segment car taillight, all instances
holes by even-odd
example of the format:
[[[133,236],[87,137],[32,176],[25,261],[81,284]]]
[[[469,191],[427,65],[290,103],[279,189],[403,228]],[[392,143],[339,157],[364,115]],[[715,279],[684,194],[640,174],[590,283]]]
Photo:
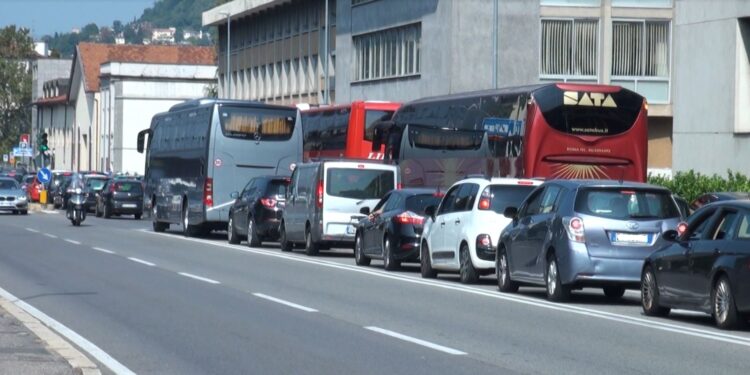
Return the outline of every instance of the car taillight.
[[[393,217],[393,220],[397,223],[402,224],[423,225],[424,221],[424,217],[420,216],[415,213],[410,211],[407,211]]]
[[[397,190],[401,190],[402,189],[402,185],[401,183],[397,183],[397,187],[396,188]]]
[[[213,205],[213,179],[211,178],[206,178],[204,184],[204,205],[207,207],[212,207]]]
[[[116,183],[115,185],[114,183],[109,186],[109,191],[110,193],[114,193],[116,188]]]
[[[677,229],[678,235],[681,236],[686,232],[688,228],[688,224],[684,222],[682,222],[678,224]]]
[[[478,204],[478,208],[481,210],[489,210],[491,206],[491,197],[492,199],[490,188],[488,185],[483,191],[480,197],[480,199]]]
[[[490,236],[487,234],[481,234],[477,236],[476,241],[476,247],[479,248],[491,249],[492,247],[492,242]]]
[[[275,208],[277,202],[275,199],[271,198],[261,198],[260,201],[263,206],[269,208]]]
[[[563,225],[564,225],[569,239],[573,241],[580,242],[585,242],[585,235],[584,224],[582,219],[577,217],[564,217],[563,220]]]
[[[319,209],[323,207],[323,182],[319,181],[317,186],[316,195],[316,203]]]

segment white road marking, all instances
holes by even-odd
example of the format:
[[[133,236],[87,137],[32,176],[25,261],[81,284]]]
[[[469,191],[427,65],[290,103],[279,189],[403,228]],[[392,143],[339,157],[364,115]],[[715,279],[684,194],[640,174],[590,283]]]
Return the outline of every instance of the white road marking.
[[[92,249],[97,251],[109,254],[115,254],[115,252],[113,251],[98,247],[92,247]]]
[[[133,257],[126,258],[134,262],[149,266],[155,266],[155,264],[144,260]]]
[[[42,210],[40,211],[46,214],[58,214],[58,211],[50,210]]]
[[[57,238],[57,236],[47,233],[44,233],[44,236],[51,238]]]
[[[28,231],[34,233],[39,233],[39,231],[31,228],[24,228]]]
[[[135,373],[112,357],[94,344],[69,328],[27,303],[16,297],[0,287],[0,295],[7,299],[58,333],[63,336],[93,357],[99,362],[108,368],[114,373],[122,375],[134,375]]]
[[[166,233],[158,233],[143,229],[138,229],[137,231],[179,240],[195,242],[237,251],[274,257],[302,263],[313,264],[321,266],[416,284],[429,286],[512,302],[553,310],[618,322],[626,324],[712,340],[750,347],[750,337],[746,337],[683,325],[636,317],[572,305],[560,304],[522,295],[504,294],[499,292],[437,280],[428,280],[417,277],[395,274],[385,271],[344,264],[294,255],[283,254],[269,250],[250,248],[244,246],[219,243],[200,239],[180,237]]]
[[[194,279],[213,284],[220,284],[220,282],[215,280],[184,272],[179,272],[178,274],[186,277]]]
[[[426,347],[435,350],[443,352],[448,354],[455,355],[466,355],[467,353],[462,351],[423,340],[413,337],[405,335],[392,331],[372,326],[365,327],[365,329],[379,333],[402,340]]]
[[[81,242],[70,239],[64,239],[64,241],[65,241],[72,244],[79,245],[81,244]]]
[[[318,310],[297,304],[287,301],[270,296],[260,293],[252,293],[254,296],[271,301],[284,305],[297,309],[308,312],[318,312]]]

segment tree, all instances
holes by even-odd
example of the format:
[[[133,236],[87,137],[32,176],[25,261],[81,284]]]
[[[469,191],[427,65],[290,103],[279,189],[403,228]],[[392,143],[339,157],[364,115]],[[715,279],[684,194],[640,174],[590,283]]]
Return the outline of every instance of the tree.
[[[35,56],[33,40],[30,36],[28,29],[18,29],[14,24],[0,29],[0,152],[8,152],[18,141],[19,135],[30,131],[31,76],[29,66],[31,59]]]
[[[112,28],[115,34],[123,33],[124,27],[121,21],[117,20],[116,19],[113,23]]]

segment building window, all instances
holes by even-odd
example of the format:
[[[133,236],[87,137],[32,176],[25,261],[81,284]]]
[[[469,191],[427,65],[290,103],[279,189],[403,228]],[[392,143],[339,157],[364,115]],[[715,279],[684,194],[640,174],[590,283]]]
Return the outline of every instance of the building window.
[[[591,79],[596,80],[598,71],[598,21],[586,19],[565,20],[559,19],[543,19],[542,23],[541,44],[541,59],[540,76],[544,79],[564,79],[568,78]]]
[[[579,6],[596,7],[601,5],[601,0],[541,0],[540,4],[543,6]]]
[[[420,73],[420,58],[421,24],[413,24],[400,27],[354,36],[353,41],[355,81],[363,81],[415,75]]]
[[[665,103],[669,102],[670,48],[670,21],[613,21],[612,82],[638,92],[646,97],[650,102]]]
[[[628,7],[651,8],[668,8],[672,7],[672,0],[612,0],[612,7]]]

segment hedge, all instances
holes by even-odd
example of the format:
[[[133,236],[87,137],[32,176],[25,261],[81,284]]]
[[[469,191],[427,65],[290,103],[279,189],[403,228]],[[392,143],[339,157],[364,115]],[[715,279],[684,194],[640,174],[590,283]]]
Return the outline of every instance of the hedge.
[[[649,183],[666,187],[676,194],[690,202],[702,194],[710,192],[750,192],[750,179],[746,176],[740,173],[735,173],[730,170],[727,171],[728,176],[726,178],[715,174],[710,176],[695,172],[691,170],[686,172],[676,172],[671,178],[657,175],[649,175],[648,180]]]

